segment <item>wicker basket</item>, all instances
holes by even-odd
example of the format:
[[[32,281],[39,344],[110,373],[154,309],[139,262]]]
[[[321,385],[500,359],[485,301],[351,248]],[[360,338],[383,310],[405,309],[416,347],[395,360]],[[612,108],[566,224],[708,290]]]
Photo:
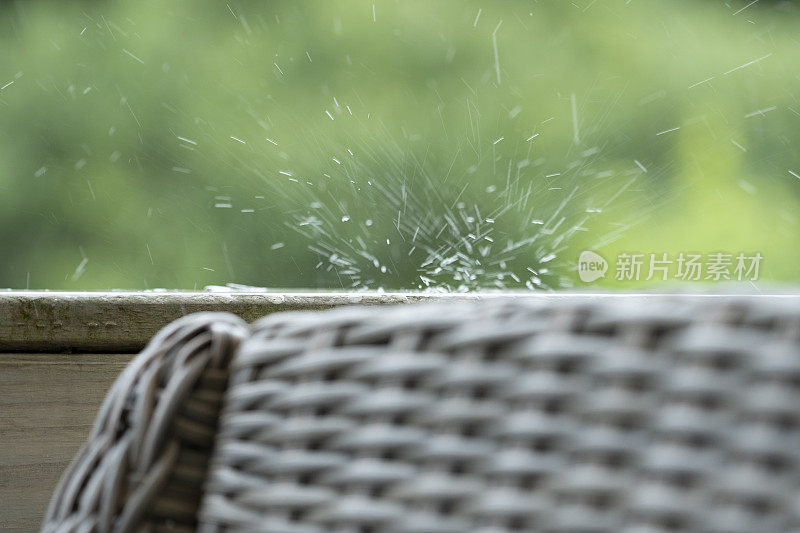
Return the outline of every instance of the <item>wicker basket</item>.
[[[565,302],[524,303],[512,300],[277,314],[258,321],[230,364],[230,377],[198,516],[198,529],[205,532],[348,533],[660,532],[783,533],[800,529],[800,308],[775,298],[665,298],[596,302],[590,297]],[[128,511],[130,502],[143,478],[174,479],[181,462],[173,459],[173,438],[147,439],[127,426],[124,431],[99,431],[60,486],[45,524],[46,531],[75,531],[76,516],[99,531],[122,531],[169,524],[161,519],[177,507],[163,489],[148,491],[148,512]],[[231,347],[242,336],[240,324],[225,318],[226,344]],[[193,492],[175,523],[192,527]],[[217,424],[210,408],[205,419],[204,447]],[[106,404],[99,427],[121,417]],[[180,417],[175,417],[164,435],[180,435]],[[115,488],[114,497],[99,498],[106,488]],[[165,340],[164,333],[151,344],[151,352]],[[85,463],[93,464],[95,475],[87,477]],[[198,463],[193,480],[204,470]],[[111,392],[119,399],[122,385]]]

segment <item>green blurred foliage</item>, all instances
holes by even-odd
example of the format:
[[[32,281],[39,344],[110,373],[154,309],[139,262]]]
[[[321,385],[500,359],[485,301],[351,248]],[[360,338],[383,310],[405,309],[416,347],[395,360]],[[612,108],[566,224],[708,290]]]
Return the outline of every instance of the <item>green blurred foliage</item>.
[[[594,249],[610,260],[618,253],[761,252],[763,280],[797,280],[800,182],[798,75],[798,10],[788,3],[633,0],[507,2],[238,2],[145,0],[138,2],[0,2],[0,250],[0,287],[65,289],[166,288],[190,289],[230,283],[286,288],[450,289],[505,288],[555,289],[578,285],[574,264],[581,250]],[[596,285],[608,288],[638,288],[640,283],[614,281],[612,272]]]

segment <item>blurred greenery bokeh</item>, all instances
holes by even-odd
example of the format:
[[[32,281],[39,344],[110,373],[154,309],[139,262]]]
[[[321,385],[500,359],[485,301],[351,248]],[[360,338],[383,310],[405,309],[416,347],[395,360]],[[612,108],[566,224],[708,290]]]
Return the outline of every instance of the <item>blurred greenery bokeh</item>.
[[[0,3],[0,287],[41,289],[194,288],[235,283],[275,288],[464,289],[499,288],[559,289],[582,285],[574,273],[578,253],[589,248],[612,260],[618,253],[761,253],[760,281],[796,281],[800,247],[800,92],[800,10],[788,2],[617,0],[510,2],[244,2],[190,1],[88,2],[60,1]],[[625,289],[645,287],[644,283],[615,281],[611,272],[594,286]]]

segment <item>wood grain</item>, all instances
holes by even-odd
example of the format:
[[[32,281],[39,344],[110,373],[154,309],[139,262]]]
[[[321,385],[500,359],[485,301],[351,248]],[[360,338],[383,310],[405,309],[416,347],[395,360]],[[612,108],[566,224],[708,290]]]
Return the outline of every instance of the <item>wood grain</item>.
[[[108,389],[126,364],[134,356],[129,354],[24,354],[0,353],[0,531],[34,531],[38,530],[51,494],[61,474],[86,438],[97,411]]]

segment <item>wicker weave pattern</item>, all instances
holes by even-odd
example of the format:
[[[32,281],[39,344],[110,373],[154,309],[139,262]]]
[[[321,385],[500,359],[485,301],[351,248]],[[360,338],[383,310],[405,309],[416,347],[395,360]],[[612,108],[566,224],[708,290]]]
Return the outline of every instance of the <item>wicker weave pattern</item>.
[[[246,324],[231,314],[205,313],[189,316],[174,322],[157,334],[140,355],[127,367],[112,387],[97,418],[89,439],[62,478],[51,501],[42,530],[49,533],[86,532],[117,532],[171,530],[194,531],[201,489],[213,443],[219,411],[227,382],[229,358],[248,333]]]
[[[329,312],[273,315],[262,320],[235,358],[201,514],[201,530],[289,533],[436,533],[545,531],[646,533],[688,531],[725,533],[786,532],[800,527],[800,308],[783,309],[774,299],[765,306],[725,299],[709,304],[678,298],[645,306],[595,305],[588,296],[586,304],[433,304],[386,309],[346,309]]]

